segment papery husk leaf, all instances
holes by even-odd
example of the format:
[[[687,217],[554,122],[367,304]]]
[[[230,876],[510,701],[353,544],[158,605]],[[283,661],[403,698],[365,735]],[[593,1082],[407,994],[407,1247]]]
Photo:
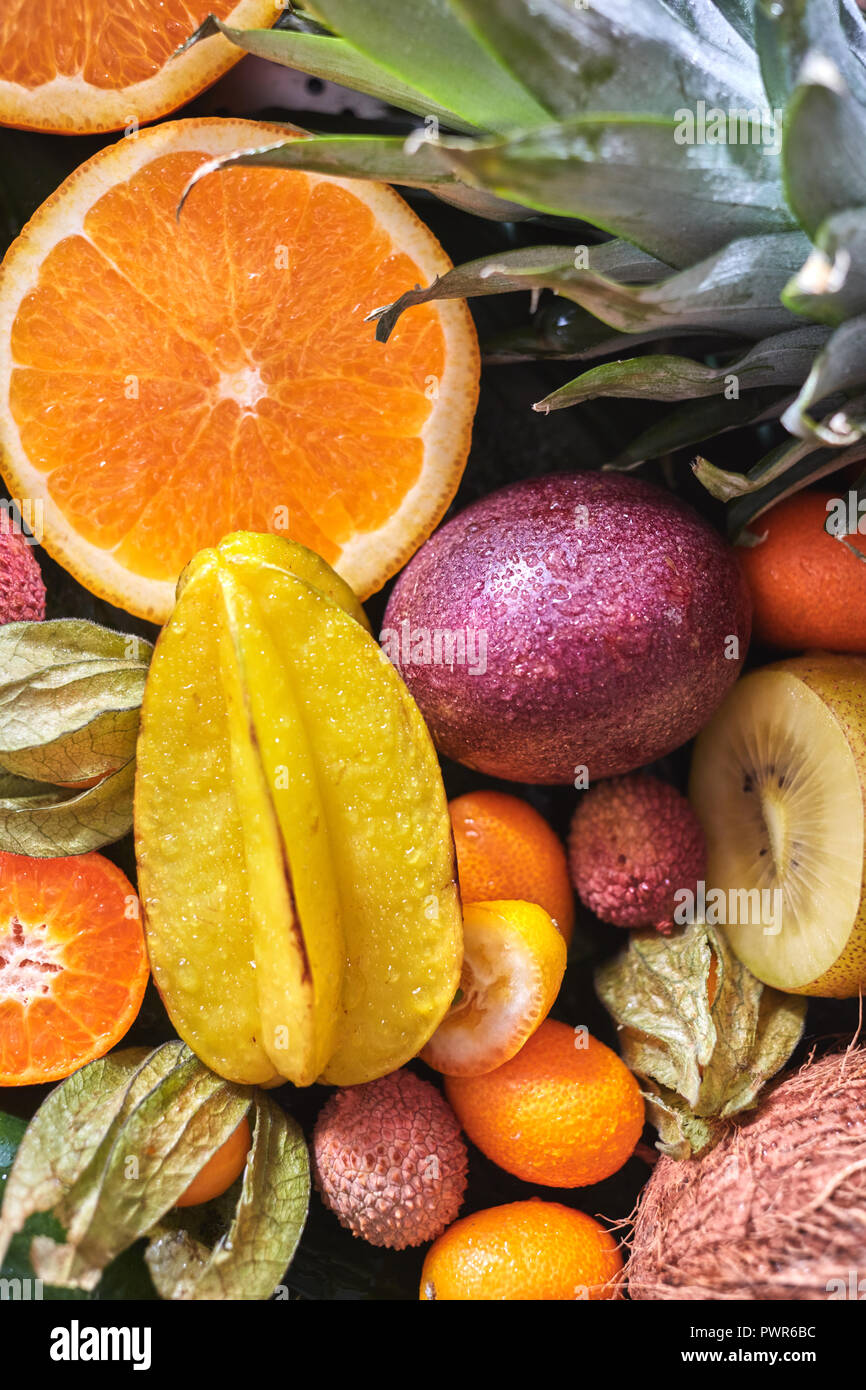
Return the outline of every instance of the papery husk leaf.
[[[106,776],[94,786],[81,790],[42,787],[42,794],[20,794],[0,799],[0,851],[46,858],[88,853],[120,839],[131,830],[133,822],[133,796],[136,762],[132,759],[117,771]]]
[[[240,1192],[233,1195],[236,1203],[226,1229],[211,1249],[194,1235],[187,1210],[174,1212],[155,1230],[145,1256],[154,1284],[162,1298],[190,1300],[262,1300],[270,1297],[293,1257],[305,1225],[310,1193],[310,1170],[306,1146],[299,1125],[268,1098],[256,1096],[254,1140]]]
[[[599,970],[595,987],[618,1024],[622,1057],[631,1070],[649,1083],[666,1115],[661,1131],[665,1151],[684,1157],[686,1144],[694,1155],[718,1138],[717,1122],[753,1106],[764,1083],[785,1063],[799,1040],[804,1026],[806,1000],[766,988],[733,955],[722,933],[702,922],[694,922],[666,937],[654,932],[633,932],[627,950]]]
[[[252,1090],[230,1083],[207,1070],[185,1045],[169,1043],[152,1055],[141,1071],[151,1075],[137,1077],[139,1096],[132,1085],[114,1119],[86,1167],[53,1210],[66,1232],[64,1245],[42,1236],[34,1238],[31,1257],[38,1275],[54,1285],[93,1289],[108,1262],[151,1230],[157,1221],[170,1209],[215,1152],[228,1139],[249,1109]]]

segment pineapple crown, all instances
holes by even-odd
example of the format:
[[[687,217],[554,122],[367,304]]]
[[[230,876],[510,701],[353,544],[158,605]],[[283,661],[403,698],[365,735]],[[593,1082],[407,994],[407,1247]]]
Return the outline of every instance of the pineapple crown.
[[[424,119],[412,135],[314,135],[246,151],[204,167],[196,179],[227,163],[267,164],[428,189],[445,201],[482,217],[510,221],[537,216],[580,220],[594,244],[526,246],[459,266],[427,287],[416,287],[374,313],[377,337],[386,340],[403,312],[424,301],[526,291],[553,291],[555,310],[537,310],[527,330],[497,349],[499,361],[530,354],[599,362],[535,405],[544,413],[600,397],[645,398],[675,404],[665,418],[635,439],[607,465],[623,469],[742,425],[780,419],[788,435],[745,472],[728,472],[699,457],[692,466],[711,494],[728,502],[729,530],[738,540],[755,540],[747,525],[775,502],[823,475],[866,458],[866,20],[856,0],[415,0],[409,24],[404,0],[314,0],[303,13],[290,6],[276,30],[237,30],[211,16],[187,42],[194,43],[218,32],[247,51],[376,97]]]

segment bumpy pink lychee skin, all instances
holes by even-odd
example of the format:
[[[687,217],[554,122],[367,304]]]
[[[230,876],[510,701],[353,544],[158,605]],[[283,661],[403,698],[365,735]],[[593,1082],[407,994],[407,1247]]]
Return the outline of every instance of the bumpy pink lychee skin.
[[[342,1090],[330,1098],[319,1115],[313,1135],[313,1167],[316,1184],[326,1205],[336,1214],[342,1225],[373,1245],[401,1249],[434,1240],[456,1218],[464,1196],[467,1179],[467,1151],[454,1113],[436,1088],[405,1069],[378,1080]]]
[[[693,895],[707,865],[704,833],[689,803],[675,788],[648,774],[631,774],[599,783],[582,796],[571,823],[568,846],[571,877],[581,901],[606,923],[629,928],[656,927],[663,930],[672,925],[676,890],[688,889]]]
[[[45,588],[40,570],[32,549],[19,532],[0,530],[0,625],[21,621],[42,621],[45,616]]]

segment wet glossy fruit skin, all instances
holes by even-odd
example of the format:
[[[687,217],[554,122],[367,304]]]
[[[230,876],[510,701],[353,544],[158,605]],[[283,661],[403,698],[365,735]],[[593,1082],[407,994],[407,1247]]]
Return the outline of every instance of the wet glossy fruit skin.
[[[845,545],[824,529],[835,506],[848,501],[848,485],[841,483],[837,492],[807,490],[784,500],[756,521],[752,530],[767,537],[760,544],[741,548],[741,562],[753,597],[755,637],[776,647],[796,651],[813,648],[839,652],[866,653],[866,537],[861,531],[845,536]]]
[[[272,1085],[286,1078],[305,1086],[321,1076],[336,1084],[355,1084],[397,1069],[423,1046],[448,1008],[459,980],[462,935],[448,814],[436,758],[419,713],[390,663],[351,612],[354,601],[332,584],[333,599],[298,575],[316,579],[316,562],[291,542],[240,536],[198,556],[185,575],[175,613],[159,640],[145,694],[136,791],[136,840],[149,947],[155,979],[176,1029],[211,1068],[235,1081]]]
[[[584,1031],[550,1019],[544,1021],[516,1056],[495,1071],[477,1077],[447,1077],[445,1093],[469,1139],[494,1163],[525,1181],[555,1187],[578,1187],[594,1184],[616,1172],[629,1159],[640,1137],[644,1122],[644,1104],[637,1081],[616,1053]]]
[[[381,631],[398,635],[388,643],[442,753],[489,775],[534,783],[573,783],[580,774],[592,781],[642,766],[686,742],[707,720],[739,673],[750,636],[750,598],[733,549],[696,512],[668,492],[629,475],[587,472],[528,480],[484,497],[443,526],[423,546],[396,581]],[[466,662],[425,661],[423,642],[412,652],[412,636],[424,632],[464,633]]]
[[[563,1205],[536,1198],[480,1211],[459,1220],[434,1242],[425,1259],[419,1292],[421,1301],[601,1300],[618,1297],[622,1260],[615,1238],[591,1216]]]
[[[502,792],[483,790],[465,794],[450,801],[449,806],[454,835],[461,895],[464,903],[507,899],[537,903],[550,914],[568,944],[571,940],[574,922],[574,898],[564,846],[544,818],[525,800]]]
[[[218,1150],[211,1157],[175,1204],[179,1208],[198,1205],[209,1201],[225,1192],[242,1172],[252,1143],[252,1137],[248,1121],[246,1117]]]

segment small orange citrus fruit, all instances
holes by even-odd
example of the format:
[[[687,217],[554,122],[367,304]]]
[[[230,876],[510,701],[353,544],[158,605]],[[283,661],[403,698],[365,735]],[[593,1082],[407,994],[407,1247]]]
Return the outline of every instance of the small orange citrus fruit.
[[[217,1149],[174,1205],[179,1208],[198,1205],[209,1201],[225,1192],[243,1171],[252,1140],[248,1119],[244,1118],[221,1147]]]
[[[446,1077],[445,1092],[466,1134],[487,1157],[507,1171],[528,1182],[563,1188],[595,1184],[617,1171],[631,1155],[642,1133],[645,1106],[636,1079],[615,1052],[583,1030],[548,1019],[540,1025],[516,1056],[492,1072],[476,1077]]]
[[[615,1238],[592,1217],[564,1205],[535,1198],[477,1212],[457,1221],[430,1247],[422,1270],[420,1300],[500,1301],[505,1300],[597,1300],[618,1298],[622,1260]]]
[[[460,987],[455,1002],[420,1055],[427,1064],[445,1074],[457,1076],[479,1075],[493,1070],[514,1055],[546,1017],[555,1002],[566,967],[567,947],[549,914],[534,902],[503,901],[466,904],[463,915],[464,953]]]
[[[124,1036],[138,1013],[150,973],[135,889],[119,868],[98,853],[52,858],[37,858],[2,852],[0,856],[0,1086],[26,1085],[61,1080],[88,1062],[104,1055]]]
[[[574,920],[574,903],[565,850],[560,840],[544,818],[527,802],[515,796],[494,791],[480,791],[460,796],[449,803],[455,842],[460,888],[464,903],[508,899],[537,903],[549,913],[568,944],[572,935]]]
[[[847,499],[847,492],[803,491],[778,504],[752,524],[756,533],[766,532],[766,539],[755,547],[743,547],[738,551],[752,596],[755,637],[783,649],[798,650],[813,647],[839,652],[866,653],[866,537],[858,533],[847,535],[844,543],[825,529],[829,517],[828,504]],[[861,560],[848,546],[864,555]]]

